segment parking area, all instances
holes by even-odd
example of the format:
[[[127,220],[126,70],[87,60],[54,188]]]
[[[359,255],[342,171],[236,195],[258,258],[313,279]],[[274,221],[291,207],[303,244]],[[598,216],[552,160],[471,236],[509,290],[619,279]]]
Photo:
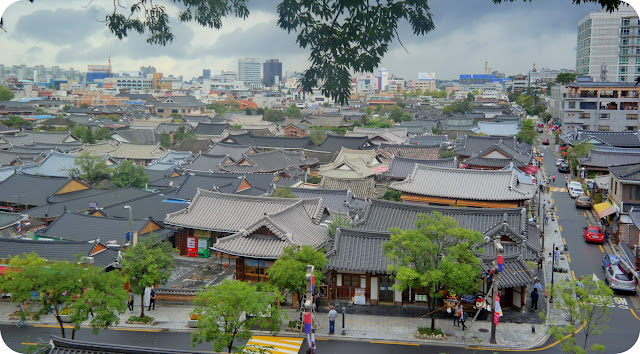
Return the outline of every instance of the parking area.
[[[212,286],[217,284],[227,278],[232,278],[235,270],[235,265],[230,263],[227,259],[211,258],[197,258],[176,256],[173,272],[166,287],[177,289],[197,289],[206,286]]]

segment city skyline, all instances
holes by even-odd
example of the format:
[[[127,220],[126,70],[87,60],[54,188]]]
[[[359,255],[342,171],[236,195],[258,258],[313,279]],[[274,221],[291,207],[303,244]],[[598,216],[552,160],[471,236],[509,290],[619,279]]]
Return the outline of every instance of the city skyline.
[[[275,0],[250,3],[251,14],[247,20],[232,18],[226,19],[221,30],[208,29],[192,23],[182,24],[175,20],[170,24],[177,39],[166,47],[146,45],[144,35],[133,34],[122,40],[115,38],[99,20],[108,12],[105,4],[70,1],[53,7],[38,1],[34,3],[23,1],[11,5],[3,15],[6,32],[0,32],[4,49],[0,62],[7,66],[20,64],[70,67],[86,72],[86,65],[107,64],[110,47],[113,72],[133,70],[146,65],[152,65],[165,74],[182,75],[187,79],[200,76],[203,69],[236,71],[240,58],[258,58],[262,62],[272,58],[279,58],[285,72],[302,71],[307,68],[307,51],[298,48],[294,36],[276,27]],[[510,75],[525,73],[535,64],[538,68],[563,69],[575,69],[577,21],[592,11],[598,10],[599,6],[593,4],[573,5],[571,1],[537,0],[531,3],[521,2],[493,4],[491,0],[476,1],[470,0],[458,1],[454,6],[444,1],[435,0],[430,3],[436,29],[424,36],[414,36],[406,23],[399,27],[399,36],[407,51],[395,40],[380,64],[393,75],[408,80],[417,79],[419,72],[435,72],[438,79],[457,79],[459,74],[483,74],[485,60],[492,69]],[[178,12],[170,3],[167,7],[171,16]]]

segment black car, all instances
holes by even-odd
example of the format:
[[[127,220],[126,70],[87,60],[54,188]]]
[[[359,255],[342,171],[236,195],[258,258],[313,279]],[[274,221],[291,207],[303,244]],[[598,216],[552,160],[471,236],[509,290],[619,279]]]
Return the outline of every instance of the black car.
[[[567,173],[570,171],[570,167],[569,164],[565,163],[560,163],[558,166],[558,172]]]

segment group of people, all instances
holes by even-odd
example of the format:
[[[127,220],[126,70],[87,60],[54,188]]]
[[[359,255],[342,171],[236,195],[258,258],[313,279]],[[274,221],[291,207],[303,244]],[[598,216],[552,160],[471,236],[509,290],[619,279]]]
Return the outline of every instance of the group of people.
[[[468,316],[467,312],[465,311],[461,301],[460,302],[459,300],[454,309],[454,326],[462,326],[462,330],[466,330],[467,326],[465,324],[466,321]]]
[[[146,288],[144,296],[145,306],[148,306],[148,310],[155,310],[155,307],[156,293],[154,289]],[[131,290],[128,290],[128,300],[127,305],[130,312],[133,312],[134,308],[134,295]]]

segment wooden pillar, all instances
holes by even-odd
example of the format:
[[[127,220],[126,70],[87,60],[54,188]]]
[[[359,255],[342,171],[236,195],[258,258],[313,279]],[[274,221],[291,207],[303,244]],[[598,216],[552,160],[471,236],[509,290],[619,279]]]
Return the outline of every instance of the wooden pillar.
[[[366,273],[366,278],[365,303],[371,303],[371,275],[370,273]]]

